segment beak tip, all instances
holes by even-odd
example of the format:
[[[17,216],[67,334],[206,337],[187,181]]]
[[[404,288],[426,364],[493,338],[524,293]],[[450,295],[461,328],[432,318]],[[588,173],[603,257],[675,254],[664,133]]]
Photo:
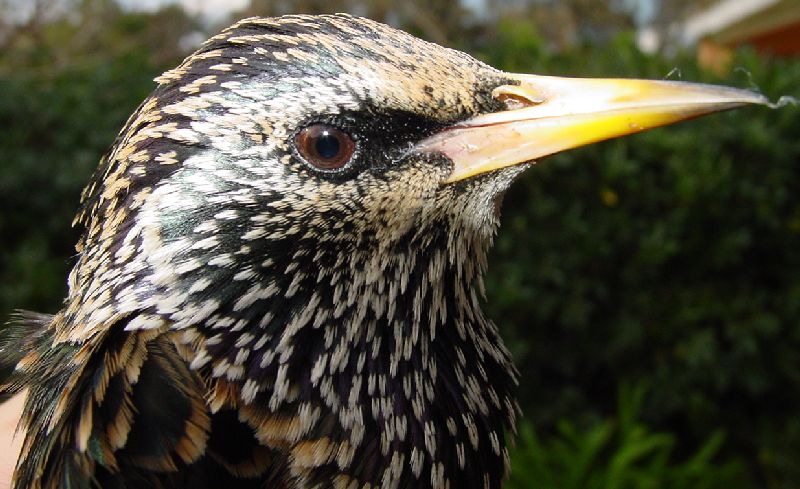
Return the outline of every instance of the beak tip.
[[[769,105],[770,103],[769,99],[764,95],[756,91],[748,89],[730,88],[726,87],[716,89],[721,92],[720,95],[724,97],[729,97],[730,101],[738,106],[751,104],[758,105]]]
[[[666,82],[675,87],[676,92],[685,90],[687,93],[694,92],[696,96],[707,99],[704,101],[699,99],[698,102],[717,103],[722,106],[729,105],[732,107],[736,107],[750,104],[755,105],[769,105],[770,101],[766,96],[755,90],[707,84],[675,81],[677,82]]]

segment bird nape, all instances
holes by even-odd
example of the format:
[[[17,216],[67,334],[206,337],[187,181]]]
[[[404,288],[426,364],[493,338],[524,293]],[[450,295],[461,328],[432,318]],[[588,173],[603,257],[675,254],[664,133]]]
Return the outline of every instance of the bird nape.
[[[158,86],[131,117],[84,192],[77,223],[84,227],[63,308],[53,316],[21,313],[8,330],[2,353],[8,359],[21,353],[6,392],[28,392],[21,425],[26,434],[13,482],[16,489],[161,488],[499,488],[508,469],[506,447],[517,411],[513,393],[517,378],[509,353],[480,307],[487,250],[497,227],[500,195],[532,160],[573,147],[764,99],[749,91],[665,81],[570,79],[503,73],[459,52],[431,44],[376,22],[344,15],[296,16],[244,19],[211,39],[176,68],[157,78]]]

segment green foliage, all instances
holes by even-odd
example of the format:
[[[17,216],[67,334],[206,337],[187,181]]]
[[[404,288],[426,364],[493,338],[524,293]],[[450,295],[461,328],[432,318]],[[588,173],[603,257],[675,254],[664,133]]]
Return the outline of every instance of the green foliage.
[[[632,388],[624,386],[620,388],[616,419],[607,419],[582,428],[567,420],[558,421],[555,433],[540,437],[531,422],[524,422],[520,428],[517,446],[510,452],[512,468],[508,489],[662,489],[732,489],[752,487],[743,476],[744,470],[741,463],[734,461],[718,463],[715,458],[724,442],[724,436],[717,430],[695,452],[676,460],[676,436],[667,432],[656,432],[640,421],[645,389],[641,387]]]

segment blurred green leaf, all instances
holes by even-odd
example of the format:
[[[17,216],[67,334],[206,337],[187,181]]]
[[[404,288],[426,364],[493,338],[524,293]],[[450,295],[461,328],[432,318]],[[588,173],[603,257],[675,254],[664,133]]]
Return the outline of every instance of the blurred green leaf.
[[[538,436],[530,422],[523,422],[520,428],[519,443],[510,453],[512,468],[508,489],[536,488],[541,489],[697,489],[731,489],[756,487],[747,479],[743,464],[736,460],[717,461],[725,439],[721,431],[714,432],[696,452],[681,456],[675,450],[675,438],[671,433],[655,431],[641,421],[643,402],[646,391],[643,386],[632,387],[622,384],[615,419],[602,419],[582,428],[567,420],[559,420],[556,433]]]

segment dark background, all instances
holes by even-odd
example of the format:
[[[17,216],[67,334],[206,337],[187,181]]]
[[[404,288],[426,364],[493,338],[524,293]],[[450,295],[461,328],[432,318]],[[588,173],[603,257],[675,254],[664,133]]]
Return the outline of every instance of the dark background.
[[[486,309],[501,329],[521,371],[520,399],[525,416],[513,461],[512,488],[799,488],[800,478],[800,109],[791,105],[779,110],[748,108],[565,153],[533,167],[506,195],[502,228],[491,258]],[[82,187],[129,114],[154,86],[152,78],[181,60],[197,43],[229,20],[195,17],[174,6],[151,12],[128,12],[109,0],[0,0],[0,321],[16,307],[54,313],[59,307],[79,230],[70,227]],[[634,32],[641,13],[632,2],[518,1],[471,9],[452,2],[290,1],[258,2],[233,16],[345,10],[389,22],[422,37],[466,51],[501,69],[546,74],[684,79],[760,89],[771,98],[800,94],[800,60],[759,54],[743,45],[723,67],[699,69],[694,49],[665,41],[659,53],[643,54],[636,46]],[[666,35],[675,21],[706,2],[658,1],[652,23]]]

